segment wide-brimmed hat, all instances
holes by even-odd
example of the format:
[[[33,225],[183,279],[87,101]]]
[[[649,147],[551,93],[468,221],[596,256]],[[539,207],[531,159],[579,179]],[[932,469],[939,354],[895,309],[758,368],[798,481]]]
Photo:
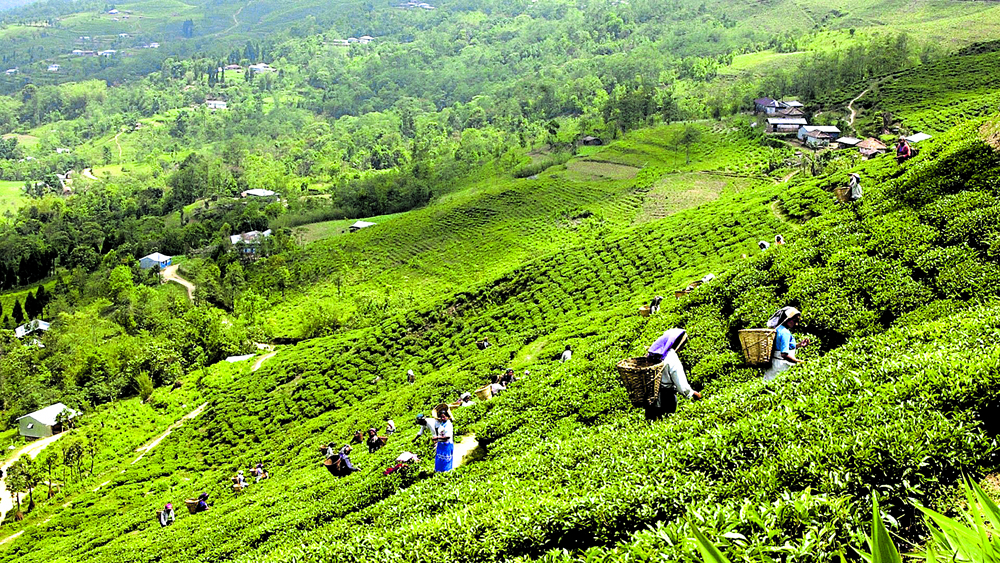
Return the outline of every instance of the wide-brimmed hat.
[[[447,413],[449,419],[453,419],[453,415],[451,409],[449,405],[445,403],[441,403],[432,409],[432,416],[435,418],[439,418],[442,412]]]
[[[801,319],[801,312],[797,309],[793,307],[787,307],[785,311],[785,321],[798,317]]]

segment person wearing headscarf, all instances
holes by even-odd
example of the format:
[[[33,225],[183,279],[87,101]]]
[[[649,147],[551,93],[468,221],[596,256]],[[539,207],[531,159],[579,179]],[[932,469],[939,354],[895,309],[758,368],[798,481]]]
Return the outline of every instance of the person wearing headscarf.
[[[658,420],[667,415],[675,412],[677,406],[676,393],[680,393],[689,399],[694,400],[701,400],[701,394],[691,388],[686,378],[685,372],[677,353],[687,343],[687,334],[684,329],[673,328],[666,331],[648,348],[647,358],[657,362],[663,361],[663,367],[660,374],[660,387],[657,400],[651,405],[644,407],[645,415],[648,420]]]
[[[436,445],[435,464],[435,472],[445,472],[450,471],[453,467],[454,437],[454,431],[450,409],[446,404],[440,404],[435,410],[437,419],[434,423],[431,439]]]
[[[407,381],[411,384],[415,383],[416,378],[413,370],[410,368],[407,372]]]
[[[202,492],[198,497],[198,501],[195,512],[204,512],[209,510],[210,506],[207,502],[209,497],[208,493]]]
[[[765,251],[769,248],[770,244],[766,241],[762,240],[758,242],[758,247],[759,247],[761,251]]]
[[[159,514],[159,522],[162,528],[176,521],[176,516],[173,508],[172,503],[167,503],[164,508]]]
[[[856,173],[852,173],[849,175],[848,192],[848,200],[852,202],[860,200],[864,194],[860,182],[860,176]]]
[[[656,314],[659,310],[664,297],[657,294],[651,301],[649,305],[649,311],[650,315]]]
[[[450,404],[450,406],[458,407],[462,407],[467,406],[474,404],[472,398],[472,394],[468,392],[462,392],[458,400]]]
[[[571,346],[567,345],[560,357],[560,363],[564,363],[572,359],[572,353]]]
[[[780,373],[803,361],[795,357],[797,349],[809,345],[809,339],[803,339],[802,343],[797,343],[791,329],[795,328],[801,320],[801,312],[796,308],[788,306],[780,309],[774,313],[767,323],[768,328],[772,328],[776,330],[771,366],[764,374],[764,380],[772,380]]]

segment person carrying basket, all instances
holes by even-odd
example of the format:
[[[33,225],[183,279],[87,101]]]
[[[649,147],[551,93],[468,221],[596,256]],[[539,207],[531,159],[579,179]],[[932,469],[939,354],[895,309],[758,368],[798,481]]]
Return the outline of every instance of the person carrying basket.
[[[764,373],[764,380],[772,380],[779,374],[797,364],[804,363],[804,361],[795,357],[796,352],[799,347],[806,347],[809,343],[809,338],[803,339],[801,343],[797,343],[795,338],[790,331],[797,326],[801,320],[801,312],[796,308],[788,306],[780,309],[774,313],[767,323],[768,328],[776,329],[774,346],[772,356],[771,367]]]
[[[644,408],[646,420],[658,420],[676,411],[677,404],[676,393],[679,393],[692,400],[698,400],[702,398],[701,394],[691,388],[686,378],[685,372],[677,353],[687,343],[687,334],[684,329],[673,328],[664,332],[647,350],[647,358],[658,363],[662,360],[663,366],[659,376],[660,388],[656,401]]]

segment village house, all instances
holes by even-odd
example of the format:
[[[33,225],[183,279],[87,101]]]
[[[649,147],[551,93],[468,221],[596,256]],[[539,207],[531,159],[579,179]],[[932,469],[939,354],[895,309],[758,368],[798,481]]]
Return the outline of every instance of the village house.
[[[803,139],[807,147],[816,148],[829,146],[832,140],[832,134],[822,131],[813,130],[805,132]]]
[[[256,254],[256,248],[264,238],[271,236],[273,230],[268,230],[261,232],[257,230],[230,236],[230,241],[233,246],[238,246],[240,252],[244,254]]]
[[[280,195],[273,191],[265,189],[255,188],[257,189],[252,189],[241,192],[241,196],[245,198],[249,197],[268,198]]]
[[[860,154],[867,158],[884,153],[886,149],[886,145],[877,139],[869,137],[856,144]]]
[[[852,137],[844,136],[837,139],[837,143],[838,148],[852,148],[857,146],[861,141],[861,139],[854,138]]]
[[[50,323],[38,319],[34,319],[20,326],[15,329],[15,336],[20,339],[26,336],[40,332],[47,332],[50,328]]]
[[[111,49],[107,49],[109,50],[98,51],[96,55],[101,56],[107,58],[113,57],[117,52],[117,50]]]
[[[229,64],[224,67],[224,70],[231,71],[241,71],[242,67],[238,64]]]
[[[61,68],[59,64],[52,64],[48,65],[47,70],[49,72],[58,72]]]
[[[278,70],[265,63],[257,63],[255,64],[249,65],[248,69],[253,73],[272,73]]]
[[[155,267],[159,267],[161,270],[171,265],[172,258],[158,252],[154,252],[140,259],[140,268],[145,269],[149,269]]]
[[[804,124],[798,128],[797,137],[801,142],[806,142],[806,134],[810,132],[817,132],[826,134],[830,141],[834,141],[840,136],[841,132],[836,126],[808,125]]]
[[[57,403],[50,406],[17,418],[19,434],[27,438],[45,438],[61,432],[63,429],[60,423],[61,415],[66,411],[66,418],[73,418],[81,414],[61,403]]]
[[[353,233],[365,228],[377,225],[373,222],[364,221],[360,220],[354,223],[348,227],[349,232]]]
[[[19,70],[18,68],[17,68],[6,69],[5,74],[8,76],[12,76],[18,74]]]
[[[222,100],[206,100],[205,104],[208,109],[212,111],[221,110],[227,110],[227,102]]]
[[[588,135],[583,137],[580,142],[583,146],[599,146],[603,144],[601,139],[597,138],[598,137]]]
[[[768,118],[765,131],[768,133],[796,133],[800,127],[805,126],[808,122],[802,118]]]

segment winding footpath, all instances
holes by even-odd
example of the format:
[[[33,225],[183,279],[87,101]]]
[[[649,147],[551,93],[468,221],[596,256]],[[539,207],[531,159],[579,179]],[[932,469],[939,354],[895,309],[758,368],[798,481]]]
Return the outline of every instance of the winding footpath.
[[[61,438],[65,432],[39,440],[37,440],[26,445],[14,452],[7,461],[0,465],[0,470],[5,478],[9,468],[19,459],[23,456],[27,454],[30,458],[34,459],[49,445]],[[5,479],[0,478],[0,522],[2,522],[7,513],[14,508],[15,504],[14,499],[6,487]]]
[[[866,94],[867,94],[870,88],[866,88],[857,96],[848,103],[847,108],[850,110],[849,125],[853,129],[857,112],[853,106],[853,104]]]
[[[177,274],[178,265],[171,265],[162,271],[163,282],[165,283],[171,281],[175,282],[186,288],[189,299],[194,303],[194,297],[195,285]]]
[[[204,411],[209,403],[205,402],[173,424],[163,433],[145,445],[135,450],[142,453],[130,463],[134,465],[157,446],[174,430],[182,425],[187,420],[194,419]]]

